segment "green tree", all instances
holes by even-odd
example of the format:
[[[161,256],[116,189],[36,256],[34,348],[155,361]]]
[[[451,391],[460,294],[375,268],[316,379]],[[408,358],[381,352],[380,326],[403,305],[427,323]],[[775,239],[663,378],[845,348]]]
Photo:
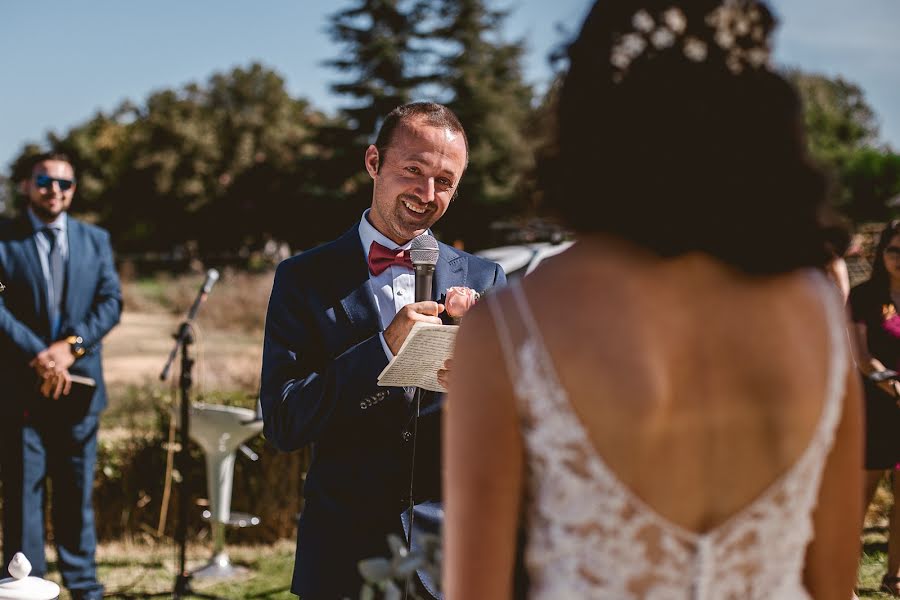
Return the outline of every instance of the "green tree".
[[[862,148],[851,154],[842,169],[842,183],[853,202],[847,207],[848,214],[856,221],[885,221],[900,213],[900,207],[891,202],[900,199],[900,154],[874,148]]]
[[[351,6],[332,15],[329,29],[332,39],[341,47],[341,57],[325,63],[348,76],[343,80],[332,84],[331,88],[335,93],[351,98],[351,104],[341,109],[353,130],[363,141],[371,141],[382,118],[394,108],[410,101],[415,89],[430,78],[417,71],[417,66],[426,60],[426,50],[415,43],[423,34],[418,25],[424,17],[427,3],[422,0],[354,0]]]
[[[73,212],[85,214],[112,230],[118,251],[169,250],[192,239],[203,253],[233,252],[243,247],[257,245],[269,237],[284,239],[301,248],[311,241],[303,237],[303,229],[294,225],[304,221],[308,189],[316,189],[316,171],[300,168],[307,161],[321,153],[314,143],[318,127],[330,121],[303,100],[291,99],[280,76],[258,64],[211,76],[206,84],[191,83],[179,89],[163,90],[150,95],[142,107],[126,102],[109,114],[100,113],[61,136],[50,135],[44,145],[70,154],[79,173],[79,188]],[[18,164],[39,149],[32,147],[24,149]]]
[[[811,151],[816,158],[826,164],[841,165],[853,151],[876,144],[878,137],[878,126],[874,111],[867,102],[861,88],[839,77],[832,79],[821,75],[805,73],[795,70],[787,73],[799,92],[804,104],[804,117]]]
[[[458,201],[438,227],[452,238],[463,238],[469,246],[483,246],[489,238],[489,225],[493,220],[522,210],[525,193],[523,184],[534,163],[535,144],[526,132],[532,112],[533,89],[524,81],[522,70],[523,42],[504,42],[501,32],[508,13],[490,8],[484,0],[440,0],[436,17],[440,25],[431,33],[440,42],[435,49],[441,57],[438,81],[449,97],[448,104],[458,116],[466,130],[470,148],[468,169],[460,185]]]
[[[786,73],[799,92],[803,102],[805,126],[811,155],[830,173],[835,185],[833,202],[855,221],[884,220],[897,211],[897,207],[889,208],[886,203],[900,193],[900,157],[879,143],[878,120],[860,87],[839,77],[833,78],[793,70]]]

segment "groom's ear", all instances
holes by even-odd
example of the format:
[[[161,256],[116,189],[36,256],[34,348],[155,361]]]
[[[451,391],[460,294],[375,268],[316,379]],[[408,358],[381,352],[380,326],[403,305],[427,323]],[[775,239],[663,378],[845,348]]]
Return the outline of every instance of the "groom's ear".
[[[380,164],[380,157],[378,149],[375,145],[371,145],[366,149],[365,162],[366,170],[373,179],[378,175]]]

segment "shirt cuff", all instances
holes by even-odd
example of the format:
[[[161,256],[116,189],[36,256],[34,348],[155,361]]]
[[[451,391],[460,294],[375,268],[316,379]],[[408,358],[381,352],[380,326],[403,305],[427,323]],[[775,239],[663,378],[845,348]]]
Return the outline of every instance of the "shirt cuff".
[[[379,332],[379,337],[386,356],[387,356],[389,363],[394,357],[394,356],[389,347],[385,339],[383,332]]]

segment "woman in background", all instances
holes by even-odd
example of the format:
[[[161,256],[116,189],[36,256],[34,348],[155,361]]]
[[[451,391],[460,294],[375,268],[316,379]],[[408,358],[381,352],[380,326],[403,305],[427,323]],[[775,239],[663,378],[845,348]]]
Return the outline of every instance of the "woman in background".
[[[822,176],[807,160],[797,93],[767,65],[773,17],[763,3],[732,0],[607,0],[596,3],[570,51],[571,61],[559,102],[559,153],[544,191],[555,212],[578,233],[578,243],[525,279],[486,299],[468,314],[457,341],[445,425],[445,589],[449,600],[510,598],[517,528],[523,518],[531,599],[845,600],[855,581],[859,529],[861,472],[860,392],[847,347],[842,301],[822,271],[829,257],[818,215],[826,192]]]
[[[872,274],[868,280],[852,289],[849,300],[854,326],[850,329],[855,336],[856,363],[865,379],[866,434],[864,499],[863,516],[883,476],[895,470],[900,461],[900,386],[896,380],[882,378],[890,371],[900,370],[900,317],[897,312],[900,305],[900,221],[893,221],[882,231],[874,256]],[[887,571],[882,581],[882,589],[894,596],[900,595],[900,502],[895,501],[890,516]],[[893,476],[891,482],[895,499],[900,499],[900,478]]]

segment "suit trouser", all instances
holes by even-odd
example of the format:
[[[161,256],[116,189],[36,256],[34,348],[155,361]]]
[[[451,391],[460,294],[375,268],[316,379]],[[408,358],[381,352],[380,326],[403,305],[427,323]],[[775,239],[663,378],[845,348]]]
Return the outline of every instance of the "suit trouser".
[[[77,422],[62,422],[47,415],[40,418],[4,419],[0,427],[0,472],[3,484],[3,553],[4,569],[16,551],[22,551],[33,565],[33,575],[43,576],[47,570],[44,548],[44,518],[46,498],[46,481],[49,476],[52,495],[51,518],[60,571],[65,586],[79,598],[100,598],[104,588],[97,582],[95,557],[96,541],[92,497],[97,448],[98,415],[88,416]]]

